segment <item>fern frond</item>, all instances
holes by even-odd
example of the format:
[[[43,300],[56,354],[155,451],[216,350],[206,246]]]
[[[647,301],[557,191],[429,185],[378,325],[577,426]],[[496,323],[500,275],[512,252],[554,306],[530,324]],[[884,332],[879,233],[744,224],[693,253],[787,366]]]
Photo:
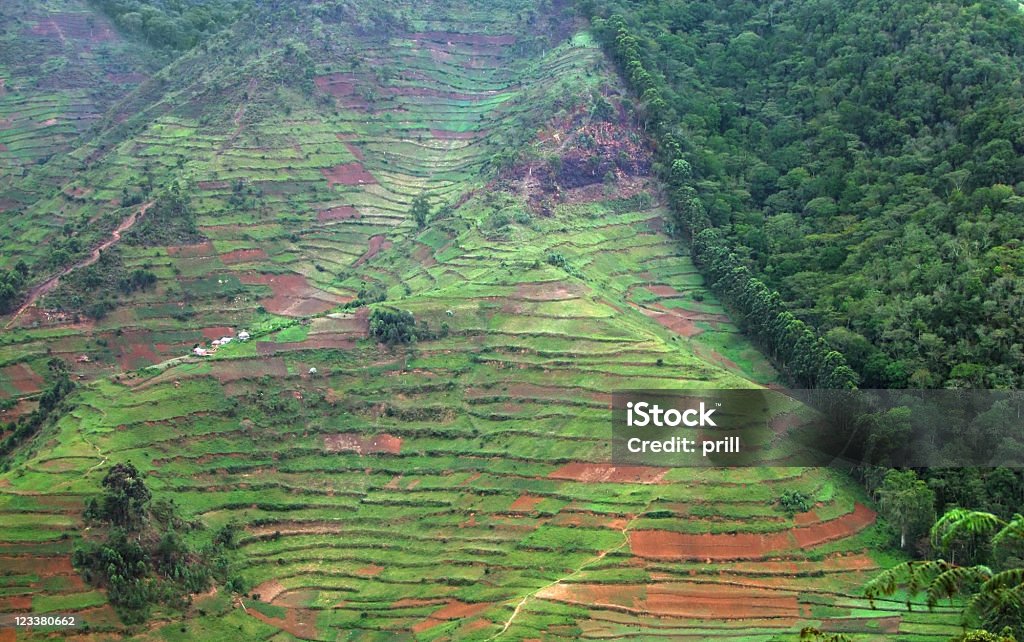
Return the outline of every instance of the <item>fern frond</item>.
[[[931,530],[931,537],[934,545],[944,549],[948,547],[952,540],[961,535],[986,535],[990,533],[997,532],[1007,526],[1006,522],[990,513],[957,508],[945,513],[933,526]]]

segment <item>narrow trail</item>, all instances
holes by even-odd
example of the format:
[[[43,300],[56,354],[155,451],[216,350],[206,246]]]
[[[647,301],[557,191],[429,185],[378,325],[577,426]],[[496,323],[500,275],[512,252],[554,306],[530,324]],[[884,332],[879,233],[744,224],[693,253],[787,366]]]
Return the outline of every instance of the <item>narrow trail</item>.
[[[146,212],[154,204],[154,200],[146,203],[120,223],[112,232],[108,239],[93,249],[86,258],[65,268],[41,283],[30,289],[27,299],[15,312],[5,326],[5,330],[12,328],[24,311],[36,303],[41,297],[54,289],[59,284],[60,279],[77,269],[83,268],[93,264],[100,258],[101,253],[112,246],[120,240],[123,233],[131,228]]]
[[[655,499],[651,499],[642,510],[632,516],[629,521],[621,530],[623,541],[616,546],[603,551],[584,562],[577,568],[571,572],[553,581],[526,594],[516,605],[512,613],[505,622],[501,630],[485,641],[490,642],[504,635],[512,625],[525,605],[540,593],[573,578],[590,566],[602,560],[609,554],[619,551],[629,544],[629,532],[640,517],[648,512]]]

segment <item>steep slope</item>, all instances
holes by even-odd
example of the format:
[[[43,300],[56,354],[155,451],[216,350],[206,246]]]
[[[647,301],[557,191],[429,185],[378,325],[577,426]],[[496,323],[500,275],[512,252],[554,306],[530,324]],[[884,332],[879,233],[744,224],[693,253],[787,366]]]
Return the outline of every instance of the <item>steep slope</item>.
[[[267,17],[268,34],[246,25],[175,64],[122,103],[102,136],[70,156],[85,167],[71,183],[92,191],[68,206],[67,217],[91,215],[97,238],[142,206],[110,203],[124,194],[157,199],[165,213],[150,208],[117,245],[115,270],[151,270],[157,285],[126,295],[98,322],[45,311],[71,299],[58,289],[15,322],[3,351],[10,369],[53,355],[66,357],[83,382],[67,413],[18,453],[0,480],[0,557],[5,591],[0,611],[78,611],[96,635],[121,629],[105,599],[73,573],[67,557],[76,541],[91,539],[79,511],[111,464],[130,460],[146,473],[150,487],[214,529],[235,519],[245,533],[232,565],[247,594],[198,596],[181,623],[172,612],[149,628],[127,631],[141,639],[493,638],[651,637],[768,639],[810,623],[871,638],[941,639],[955,630],[948,615],[906,614],[896,602],[872,612],[858,596],[865,574],[877,567],[874,515],[841,477],[823,469],[671,470],[609,465],[608,395],[623,387],[746,387],[774,382],[767,362],[736,330],[675,242],[663,232],[665,210],[642,140],[607,64],[586,32],[549,4],[524,1],[480,8],[476,3],[423,2],[395,13],[300,7]],[[343,305],[356,296],[410,311],[427,326],[416,345],[388,347],[368,338],[368,308]],[[161,189],[176,183],[189,195],[196,229],[185,229]],[[814,510],[790,518],[772,506],[785,490],[799,490],[815,500]],[[203,358],[188,356],[192,344],[246,329],[253,335]],[[19,217],[20,232],[58,230],[44,202]],[[409,211],[422,193],[436,205],[430,221],[420,230]]]
[[[128,42],[117,33],[110,21],[81,0],[53,0],[46,2],[9,0],[0,9],[0,167],[0,211],[17,209],[28,203],[30,196],[19,192],[2,194],[31,167],[73,147],[79,135],[102,116],[119,98],[124,96],[154,70],[151,54],[144,47]]]

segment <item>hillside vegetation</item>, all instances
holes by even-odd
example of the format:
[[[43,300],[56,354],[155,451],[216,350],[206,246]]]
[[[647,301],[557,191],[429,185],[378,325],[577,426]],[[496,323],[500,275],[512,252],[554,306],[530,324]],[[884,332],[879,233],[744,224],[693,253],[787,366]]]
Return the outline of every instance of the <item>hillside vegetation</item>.
[[[259,2],[171,47],[123,24],[132,12],[188,22],[199,2],[78,3],[51,1],[45,16],[30,12],[17,38],[82,18],[118,25],[117,44],[174,59],[123,94],[53,154],[21,164],[5,186],[0,262],[8,307],[0,340],[3,457],[0,475],[0,613],[76,613],[89,625],[82,639],[201,640],[472,639],[796,639],[804,626],[861,640],[941,641],[960,632],[957,603],[925,611],[926,597],[863,595],[868,578],[906,559],[886,549],[901,527],[877,519],[867,492],[835,470],[791,467],[676,469],[611,464],[608,417],[611,393],[628,388],[745,388],[777,385],[793,373],[804,382],[850,384],[855,378],[841,357],[759,285],[746,309],[728,288],[711,289],[679,237],[675,200],[681,186],[707,194],[718,185],[697,158],[666,170],[648,108],[632,97],[599,45],[609,23],[590,25],[559,0]],[[740,295],[757,279],[720,252],[711,267],[729,272]],[[758,327],[753,309],[764,295],[774,307]],[[762,342],[784,374],[739,327],[740,322]],[[779,412],[771,428],[784,431],[794,417]]]
[[[726,231],[734,249],[797,315],[822,331],[860,374],[863,387],[1020,386],[1024,376],[1024,320],[1022,232],[1024,162],[1024,97],[1019,79],[1024,69],[1024,19],[1015,3],[912,0],[898,3],[858,1],[838,11],[833,4],[806,0],[783,3],[723,2],[609,2],[582,1],[584,10],[601,18],[619,14],[639,41],[639,53],[660,85],[671,125],[693,171],[693,184],[711,222]]]

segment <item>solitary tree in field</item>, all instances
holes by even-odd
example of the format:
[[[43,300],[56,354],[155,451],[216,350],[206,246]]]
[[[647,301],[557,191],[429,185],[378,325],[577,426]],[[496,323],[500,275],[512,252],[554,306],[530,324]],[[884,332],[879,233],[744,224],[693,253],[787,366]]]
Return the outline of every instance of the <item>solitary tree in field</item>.
[[[425,227],[430,213],[430,207],[429,202],[424,194],[420,194],[413,201],[411,209],[411,213],[417,225],[417,227],[421,229]]]

